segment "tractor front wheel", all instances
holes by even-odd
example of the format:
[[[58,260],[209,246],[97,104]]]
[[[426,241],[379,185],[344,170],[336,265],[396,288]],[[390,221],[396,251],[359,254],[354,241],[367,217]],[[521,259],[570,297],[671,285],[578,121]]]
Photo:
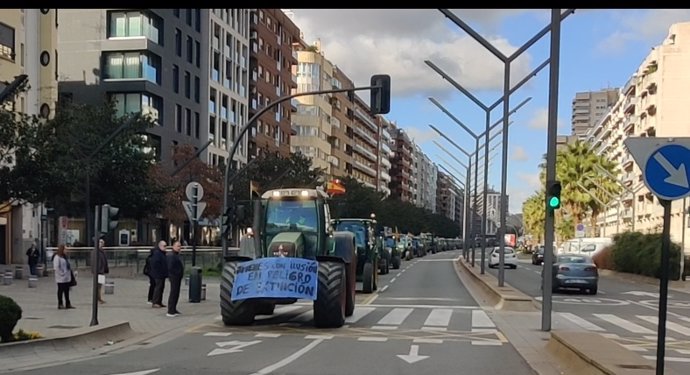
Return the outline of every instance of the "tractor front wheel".
[[[343,326],[345,321],[347,285],[346,270],[344,263],[338,262],[325,261],[319,262],[318,273],[317,297],[313,304],[314,323],[316,327],[323,328],[338,328]]]

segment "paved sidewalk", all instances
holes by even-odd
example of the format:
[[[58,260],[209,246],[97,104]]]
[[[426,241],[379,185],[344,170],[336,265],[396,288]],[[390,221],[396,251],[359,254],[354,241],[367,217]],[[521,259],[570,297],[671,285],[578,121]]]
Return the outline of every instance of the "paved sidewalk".
[[[99,325],[105,325],[117,322],[127,321],[140,338],[148,340],[167,333],[179,332],[215,318],[220,315],[219,304],[219,278],[206,278],[202,281],[207,285],[206,300],[196,303],[189,303],[188,288],[183,282],[178,309],[183,314],[174,318],[166,317],[167,308],[154,309],[147,301],[148,277],[138,278],[117,278],[109,279],[115,282],[114,294],[104,296],[106,303],[98,305],[98,317]],[[23,310],[22,317],[15,328],[15,332],[20,329],[29,332],[38,332],[45,338],[52,338],[67,335],[72,331],[90,326],[92,314],[92,288],[91,275],[87,272],[81,272],[78,277],[78,285],[71,289],[70,297],[75,309],[65,310],[57,310],[57,287],[52,276],[39,278],[37,288],[29,288],[27,279],[18,280],[14,278],[12,285],[0,285],[0,294],[13,298]],[[13,361],[12,366],[17,369],[16,358],[3,358],[0,354],[0,368],[7,368],[5,361]],[[170,287],[167,281],[163,300],[166,305]],[[90,354],[88,348],[84,348],[85,355]]]

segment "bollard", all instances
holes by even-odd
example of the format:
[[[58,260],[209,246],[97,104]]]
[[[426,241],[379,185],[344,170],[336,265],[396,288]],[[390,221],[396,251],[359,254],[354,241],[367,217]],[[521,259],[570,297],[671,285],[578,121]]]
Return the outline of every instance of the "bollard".
[[[202,301],[206,300],[206,293],[207,289],[206,288],[206,284],[202,284],[201,291],[201,299]]]
[[[19,280],[23,279],[24,266],[22,265],[18,265],[16,266],[15,267],[15,278]]]
[[[36,277],[39,277],[43,276],[44,270],[44,265],[42,264],[38,264],[36,267]]]
[[[114,294],[114,289],[115,285],[114,281],[110,280],[108,280],[105,282],[104,289],[104,293],[107,294],[111,295]]]
[[[3,276],[3,285],[11,285],[13,281],[13,277],[12,272],[11,270],[6,270]]]
[[[202,271],[201,267],[193,267],[191,272],[189,286],[189,302],[194,303],[199,303],[201,300],[202,275]]]
[[[28,281],[28,287],[31,288],[36,288],[38,283],[38,277],[31,275],[33,276],[29,276]]]

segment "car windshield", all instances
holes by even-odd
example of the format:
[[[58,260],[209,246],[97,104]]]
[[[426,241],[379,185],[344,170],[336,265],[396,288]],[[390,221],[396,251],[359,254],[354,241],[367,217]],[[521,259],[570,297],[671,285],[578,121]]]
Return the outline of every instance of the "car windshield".
[[[335,231],[346,231],[354,233],[356,245],[359,247],[366,247],[366,227],[360,223],[341,221],[336,224]]]
[[[561,263],[590,263],[589,258],[584,256],[572,255],[564,255],[558,257],[558,262]]]
[[[266,231],[269,235],[287,231],[317,232],[317,216],[316,201],[299,199],[290,200],[286,199],[270,199],[267,204],[266,225]]]
[[[504,254],[510,254],[514,253],[514,250],[512,248],[508,247],[504,247]],[[496,248],[492,251],[496,254],[499,254],[500,250],[499,248]]]

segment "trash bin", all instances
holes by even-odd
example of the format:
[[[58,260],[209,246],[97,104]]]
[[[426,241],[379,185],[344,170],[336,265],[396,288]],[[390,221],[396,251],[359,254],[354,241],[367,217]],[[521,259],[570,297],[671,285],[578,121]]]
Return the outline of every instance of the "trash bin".
[[[206,293],[207,289],[206,288],[206,283],[202,284],[201,293],[201,300],[204,301],[206,300]]]
[[[42,264],[38,264],[36,267],[36,277],[39,277],[43,276],[44,270],[44,265]]]
[[[28,287],[31,288],[36,288],[38,283],[38,278],[39,277],[31,275],[33,276],[29,276],[28,281]]]
[[[12,272],[11,270],[6,270],[3,276],[3,284],[6,285],[11,285],[13,281],[13,277]]]
[[[114,294],[114,289],[115,285],[114,281],[110,280],[106,280],[104,287],[104,293],[107,294],[111,295]]]
[[[19,280],[23,279],[24,267],[23,265],[18,265],[16,266],[15,267],[15,278]]]
[[[194,303],[198,303],[201,301],[202,279],[202,267],[193,267],[190,275],[189,288],[189,302]]]

